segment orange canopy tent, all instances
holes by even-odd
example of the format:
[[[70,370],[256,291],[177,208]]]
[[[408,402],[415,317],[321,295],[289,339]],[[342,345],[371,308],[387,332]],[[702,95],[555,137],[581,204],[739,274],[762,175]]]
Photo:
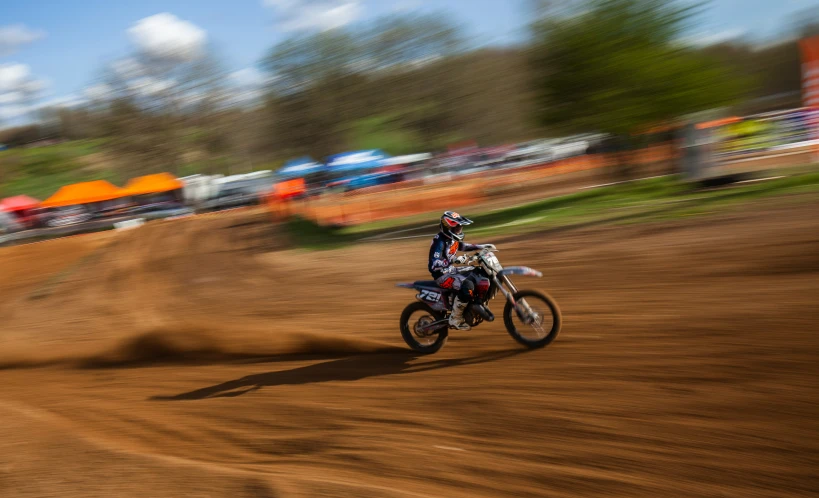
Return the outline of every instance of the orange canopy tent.
[[[124,195],[133,196],[160,193],[176,190],[183,188],[185,184],[169,173],[159,173],[138,177],[130,180],[124,188]]]
[[[59,207],[101,202],[120,198],[125,195],[122,190],[110,183],[104,180],[96,180],[98,181],[85,182],[69,185],[62,187],[53,195],[41,203],[41,207]]]
[[[296,179],[290,180],[278,183],[274,185],[273,195],[280,199],[288,199],[305,193],[306,190],[304,178],[298,178]]]

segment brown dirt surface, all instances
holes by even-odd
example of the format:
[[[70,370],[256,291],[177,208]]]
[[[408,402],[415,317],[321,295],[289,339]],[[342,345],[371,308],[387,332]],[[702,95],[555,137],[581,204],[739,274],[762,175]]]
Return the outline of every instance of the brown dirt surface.
[[[421,358],[407,351],[398,332],[398,315],[414,296],[394,283],[425,277],[426,240],[362,245],[322,253],[287,249],[260,217],[208,217],[153,223],[126,233],[87,236],[0,250],[0,497],[271,497],[706,496],[755,497],[816,496],[819,464],[819,205],[766,206],[716,217],[641,226],[607,227],[498,240],[501,261],[542,269],[543,280],[519,280],[520,286],[548,291],[561,305],[565,324],[559,338],[547,349],[525,352],[506,334],[500,321],[454,336],[439,354]]]

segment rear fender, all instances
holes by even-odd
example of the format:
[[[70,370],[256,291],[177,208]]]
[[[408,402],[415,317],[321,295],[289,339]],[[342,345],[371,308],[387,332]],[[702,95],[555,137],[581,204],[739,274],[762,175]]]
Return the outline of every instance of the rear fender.
[[[400,283],[395,285],[396,287],[416,290],[421,291],[431,291],[437,293],[446,294],[448,291],[437,286],[431,286],[417,285],[413,283]]]
[[[398,283],[395,287],[410,289],[417,291],[416,299],[426,304],[436,311],[445,311],[449,309],[450,295],[446,290],[439,288],[434,288],[423,286],[419,286],[412,283]]]
[[[505,267],[499,274],[500,276],[513,275],[517,275],[537,277],[539,278],[543,276],[541,272],[528,267],[522,266]]]

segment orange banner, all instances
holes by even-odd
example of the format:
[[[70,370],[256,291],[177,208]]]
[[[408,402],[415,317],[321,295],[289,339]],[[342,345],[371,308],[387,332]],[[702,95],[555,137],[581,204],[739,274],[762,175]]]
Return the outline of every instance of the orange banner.
[[[800,45],[802,51],[803,101],[805,106],[819,106],[819,35],[814,37],[802,39]]]

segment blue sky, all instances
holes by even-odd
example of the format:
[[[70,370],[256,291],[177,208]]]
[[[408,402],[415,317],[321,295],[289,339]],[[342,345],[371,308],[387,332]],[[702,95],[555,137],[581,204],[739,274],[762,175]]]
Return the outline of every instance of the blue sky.
[[[297,31],[317,30],[344,23],[365,20],[402,10],[446,11],[463,24],[477,42],[490,44],[511,43],[520,38],[527,21],[526,0],[166,0],[115,1],[107,0],[1,0],[0,5],[0,106],[10,106],[15,98],[8,88],[12,79],[19,84],[23,77],[36,82],[46,99],[81,98],[99,75],[103,65],[126,55],[142,42],[152,47],[150,36],[164,37],[156,31],[179,29],[199,42],[204,40],[217,51],[229,71],[238,71],[255,65],[269,47]],[[813,7],[819,8],[819,0],[713,0],[707,12],[691,33],[693,38],[712,39],[740,35],[761,38],[774,36],[795,13]],[[132,28],[140,21],[160,13],[170,13],[172,23],[146,25],[143,39],[136,41]],[[182,34],[169,40],[185,39]],[[3,97],[4,76],[7,95]]]

